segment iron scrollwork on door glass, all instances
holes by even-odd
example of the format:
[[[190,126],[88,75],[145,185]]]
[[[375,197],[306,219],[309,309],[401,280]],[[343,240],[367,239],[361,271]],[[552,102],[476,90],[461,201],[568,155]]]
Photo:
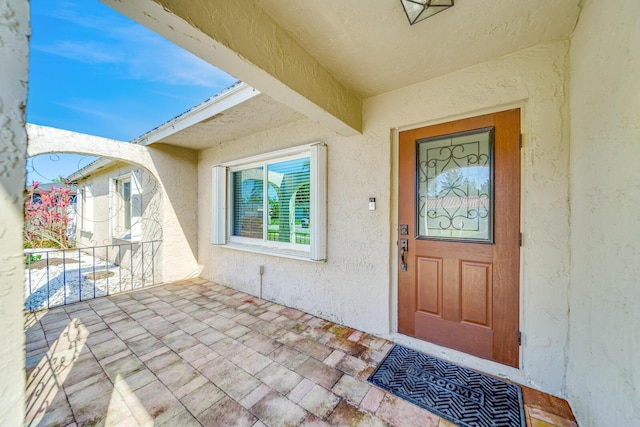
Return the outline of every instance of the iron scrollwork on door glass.
[[[417,221],[418,239],[428,239],[493,243],[493,162],[494,128],[485,128],[472,131],[418,140],[416,141],[417,159]]]

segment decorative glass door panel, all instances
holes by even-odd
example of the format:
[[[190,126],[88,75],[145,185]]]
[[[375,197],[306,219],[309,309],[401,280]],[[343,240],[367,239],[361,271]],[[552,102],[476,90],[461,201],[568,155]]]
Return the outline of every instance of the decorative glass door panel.
[[[494,131],[492,127],[477,130],[432,138],[416,140],[417,178],[416,228],[418,239],[447,240],[472,242],[493,243],[493,157]]]

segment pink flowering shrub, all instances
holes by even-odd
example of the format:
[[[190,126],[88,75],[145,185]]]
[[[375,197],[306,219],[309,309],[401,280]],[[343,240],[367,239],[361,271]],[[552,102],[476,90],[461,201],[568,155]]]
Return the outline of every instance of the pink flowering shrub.
[[[61,186],[55,186],[49,191],[36,191],[39,186],[39,182],[33,181],[31,187],[27,191],[27,198],[25,204],[25,217],[24,244],[25,248],[68,248],[72,246],[69,240],[68,229],[70,222],[69,208],[73,201],[73,196],[69,187],[70,183],[63,179],[60,179]]]

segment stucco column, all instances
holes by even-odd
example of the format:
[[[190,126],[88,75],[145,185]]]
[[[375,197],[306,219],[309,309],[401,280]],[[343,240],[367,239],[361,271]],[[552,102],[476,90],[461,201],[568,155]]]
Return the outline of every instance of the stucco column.
[[[2,67],[2,77],[0,81],[0,320],[0,370],[2,377],[0,384],[0,426],[18,426],[23,424],[25,399],[25,343],[23,309],[24,300],[23,289],[24,280],[22,246],[23,210],[23,191],[25,184],[26,137],[24,110],[27,96],[28,62],[29,10],[27,2],[22,0],[0,0],[0,63]]]

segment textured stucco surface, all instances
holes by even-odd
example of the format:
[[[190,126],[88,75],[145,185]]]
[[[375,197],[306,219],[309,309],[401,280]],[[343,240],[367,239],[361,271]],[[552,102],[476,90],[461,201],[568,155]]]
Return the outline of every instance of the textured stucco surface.
[[[163,279],[169,281],[198,276],[199,270],[196,259],[197,241],[196,189],[197,185],[196,154],[192,151],[159,144],[148,147],[42,126],[28,125],[29,145],[29,156],[47,153],[80,153],[119,160],[144,168],[156,179],[163,202],[161,214],[163,240],[162,253],[171,255],[162,257],[163,266],[161,273]]]
[[[347,135],[354,135],[362,129],[361,99],[339,81],[314,58],[285,30],[251,0],[223,1],[142,0],[134,2],[124,2],[117,0],[100,0],[121,13],[148,27],[266,94],[332,129]]]
[[[476,359],[463,359],[454,351],[432,347],[440,354],[490,371],[507,375],[554,394],[562,394],[565,371],[565,351],[568,323],[567,293],[569,268],[568,227],[568,112],[564,86],[568,63],[568,42],[557,42],[536,47],[439,78],[364,100],[364,135],[348,138],[342,137],[306,119],[281,127],[226,143],[200,152],[198,167],[199,193],[199,261],[204,265],[203,276],[253,294],[259,293],[260,278],[257,267],[264,264],[263,296],[372,333],[387,334],[395,329],[396,304],[395,293],[396,190],[395,147],[390,136],[392,129],[423,123],[434,123],[515,107],[522,107],[525,140],[522,169],[522,224],[525,240],[522,256],[522,327],[525,337],[522,355],[522,372],[515,373]],[[210,245],[211,211],[211,167],[218,163],[314,141],[328,144],[328,262],[319,264],[241,252]],[[378,210],[368,211],[368,197],[376,197]]]
[[[387,147],[381,147],[378,141],[373,148],[364,136],[345,138],[307,119],[303,119],[285,126],[259,133],[205,150],[200,153],[198,170],[200,183],[198,212],[199,222],[199,259],[204,268],[203,277],[229,285],[255,295],[259,294],[260,284],[259,265],[265,265],[262,296],[348,325],[358,325],[380,333],[388,330],[388,237],[389,233],[388,174],[379,172],[388,170],[388,134],[386,139]],[[322,141],[328,145],[328,259],[326,263],[317,263],[243,252],[210,244],[211,215],[211,166],[252,155],[309,143]],[[367,211],[369,196],[380,197],[377,211]],[[369,304],[370,309],[363,309],[363,301]]]
[[[584,9],[572,40],[570,88],[571,92],[571,235],[572,259],[570,301],[571,306],[567,385],[567,393],[581,426],[640,426],[640,289],[640,253],[638,241],[640,234],[640,169],[637,162],[640,156],[640,3],[635,0],[618,0],[611,2],[589,1],[585,2]]]
[[[25,183],[26,136],[24,110],[27,99],[29,15],[28,3],[20,0],[0,1],[0,62],[3,71],[0,80],[0,320],[0,373],[0,426],[18,426],[23,424],[25,401],[25,377],[24,373],[25,351],[22,308],[24,303],[22,238],[23,220],[23,191]]]

